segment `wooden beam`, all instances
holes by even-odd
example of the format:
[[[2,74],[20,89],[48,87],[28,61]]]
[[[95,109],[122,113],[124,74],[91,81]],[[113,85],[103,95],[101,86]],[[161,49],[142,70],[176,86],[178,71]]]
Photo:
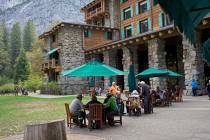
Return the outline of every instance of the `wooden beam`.
[[[101,49],[104,51],[107,49],[103,48]]]
[[[147,40],[148,38],[147,37],[143,37],[143,40]]]
[[[205,25],[209,24],[208,23],[208,20],[202,20],[202,24]]]
[[[132,44],[133,42],[134,41],[130,40],[129,43]]]
[[[149,37],[154,38],[157,36],[154,34],[153,34]]]
[[[158,35],[160,36],[163,36],[163,33],[161,32],[160,31]]]
[[[141,39],[136,39],[136,42],[139,42],[140,40]]]
[[[173,30],[169,29],[168,31],[168,35],[169,34],[173,33]]]
[[[124,47],[127,43],[125,42],[123,42]]]

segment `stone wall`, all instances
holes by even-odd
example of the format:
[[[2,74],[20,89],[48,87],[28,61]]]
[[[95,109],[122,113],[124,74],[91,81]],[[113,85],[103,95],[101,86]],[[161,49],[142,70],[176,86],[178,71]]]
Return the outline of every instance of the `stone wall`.
[[[131,55],[129,49],[126,47],[124,47],[122,48],[123,52],[123,69],[126,73],[126,70],[128,72],[129,71],[129,67],[131,63]],[[128,89],[128,77],[126,74],[124,77],[124,89]]]
[[[78,66],[82,65],[85,61],[85,59],[83,47],[83,32],[81,28],[78,28],[66,26],[59,31],[58,36],[58,43],[59,43],[61,48],[60,51],[60,58],[62,69],[65,70],[71,69]],[[65,77],[61,76],[59,81],[57,82],[62,85],[62,90],[68,94],[70,94],[81,93],[83,88],[84,88],[85,82],[87,85],[86,78],[78,77]]]
[[[152,39],[154,40],[149,40],[148,43],[148,53],[149,67],[164,68],[166,68],[166,64],[165,55],[166,55],[165,50],[165,42],[163,40],[157,39]],[[166,83],[166,78],[150,78],[151,82],[151,84],[152,88],[156,89],[157,85],[158,87],[159,85],[160,89],[165,89],[167,84]]]
[[[197,45],[195,46],[189,43],[187,39],[184,36],[183,39],[183,43],[182,41],[183,47],[183,58],[185,74],[185,90],[183,91],[185,95],[190,95],[192,94],[192,90],[191,83],[192,79],[194,79],[197,81],[198,85],[198,89],[197,93],[199,94],[203,94],[205,93],[205,89],[204,68],[204,63],[202,59],[202,47],[199,38],[199,36],[197,36]],[[199,35],[198,33],[197,35]]]

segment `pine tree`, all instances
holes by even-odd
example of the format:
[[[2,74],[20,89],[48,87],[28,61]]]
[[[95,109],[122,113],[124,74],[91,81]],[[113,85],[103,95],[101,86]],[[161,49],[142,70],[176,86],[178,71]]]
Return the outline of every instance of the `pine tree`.
[[[34,21],[29,20],[31,21],[28,21],[24,29],[23,38],[23,46],[26,51],[31,51],[32,49],[32,45],[34,44],[36,36],[35,26],[33,22]]]
[[[18,22],[14,24],[12,28],[11,37],[11,42],[10,40],[11,46],[10,44],[11,50],[11,63],[13,67],[15,63],[15,61],[17,58],[20,52],[21,44],[21,29],[19,24]]]
[[[10,70],[10,59],[8,50],[9,50],[6,45],[8,44],[6,43],[5,45],[5,27],[2,23],[0,26],[0,76],[9,76]]]
[[[17,58],[16,64],[15,67],[15,74],[14,79],[15,83],[22,82],[28,79],[28,77],[30,73],[30,64],[28,60],[27,59],[25,51],[23,47],[22,47],[20,51],[20,53],[18,57]]]
[[[3,20],[1,25],[2,27],[3,37],[2,35],[3,42],[5,46],[6,51],[10,52],[9,51],[9,35],[8,30],[6,26],[6,22],[7,21]]]

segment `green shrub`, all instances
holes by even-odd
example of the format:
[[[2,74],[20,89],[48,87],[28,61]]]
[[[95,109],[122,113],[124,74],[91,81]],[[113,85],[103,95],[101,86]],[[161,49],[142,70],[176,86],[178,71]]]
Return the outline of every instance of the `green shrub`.
[[[5,76],[0,76],[0,86],[3,85],[10,83],[13,83],[13,80]]]
[[[5,84],[1,86],[0,87],[0,91],[3,92],[13,92],[14,90],[14,84],[10,84],[12,83],[8,84]]]
[[[54,90],[59,89],[59,87],[57,83],[58,82],[49,82],[47,87],[50,89]]]
[[[27,90],[32,91],[41,89],[42,84],[42,80],[41,76],[35,75],[30,75],[28,79],[29,80],[24,81],[24,86]]]

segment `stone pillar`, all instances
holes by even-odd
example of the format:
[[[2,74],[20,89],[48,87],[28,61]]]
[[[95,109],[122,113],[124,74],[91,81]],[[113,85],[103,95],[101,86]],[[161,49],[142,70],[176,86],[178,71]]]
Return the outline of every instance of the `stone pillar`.
[[[165,48],[165,44],[164,40],[158,39],[152,39],[154,40],[149,40],[148,43],[148,53],[149,67],[164,68],[166,68],[166,64],[165,55],[166,55]],[[150,78],[152,88],[155,89],[158,85],[160,88],[161,89],[165,89],[167,84],[166,82],[166,78],[162,78],[163,77],[159,78]]]
[[[103,63],[113,67],[116,67],[116,60],[115,62],[116,55],[116,51],[114,50],[110,50],[112,51],[107,51],[103,52],[103,58],[104,56],[103,61],[104,59]],[[104,77],[104,89],[107,89],[109,86],[109,78],[111,77]],[[113,76],[113,81],[116,81],[116,76]]]
[[[129,67],[131,63],[131,55],[129,49],[125,47],[122,48],[123,52],[123,71],[126,71],[124,72],[129,71]],[[124,77],[124,89],[128,89],[128,77],[126,74]]]
[[[182,41],[183,47],[183,57],[185,76],[185,87],[184,91],[183,91],[185,95],[190,95],[192,94],[192,90],[191,83],[192,79],[194,79],[197,81],[198,85],[198,89],[197,94],[204,94],[205,92],[205,87],[204,70],[204,63],[202,59],[202,48],[201,43],[199,38],[199,34],[197,34],[197,42],[196,46],[193,45],[189,43],[187,39],[183,36],[183,43]]]

